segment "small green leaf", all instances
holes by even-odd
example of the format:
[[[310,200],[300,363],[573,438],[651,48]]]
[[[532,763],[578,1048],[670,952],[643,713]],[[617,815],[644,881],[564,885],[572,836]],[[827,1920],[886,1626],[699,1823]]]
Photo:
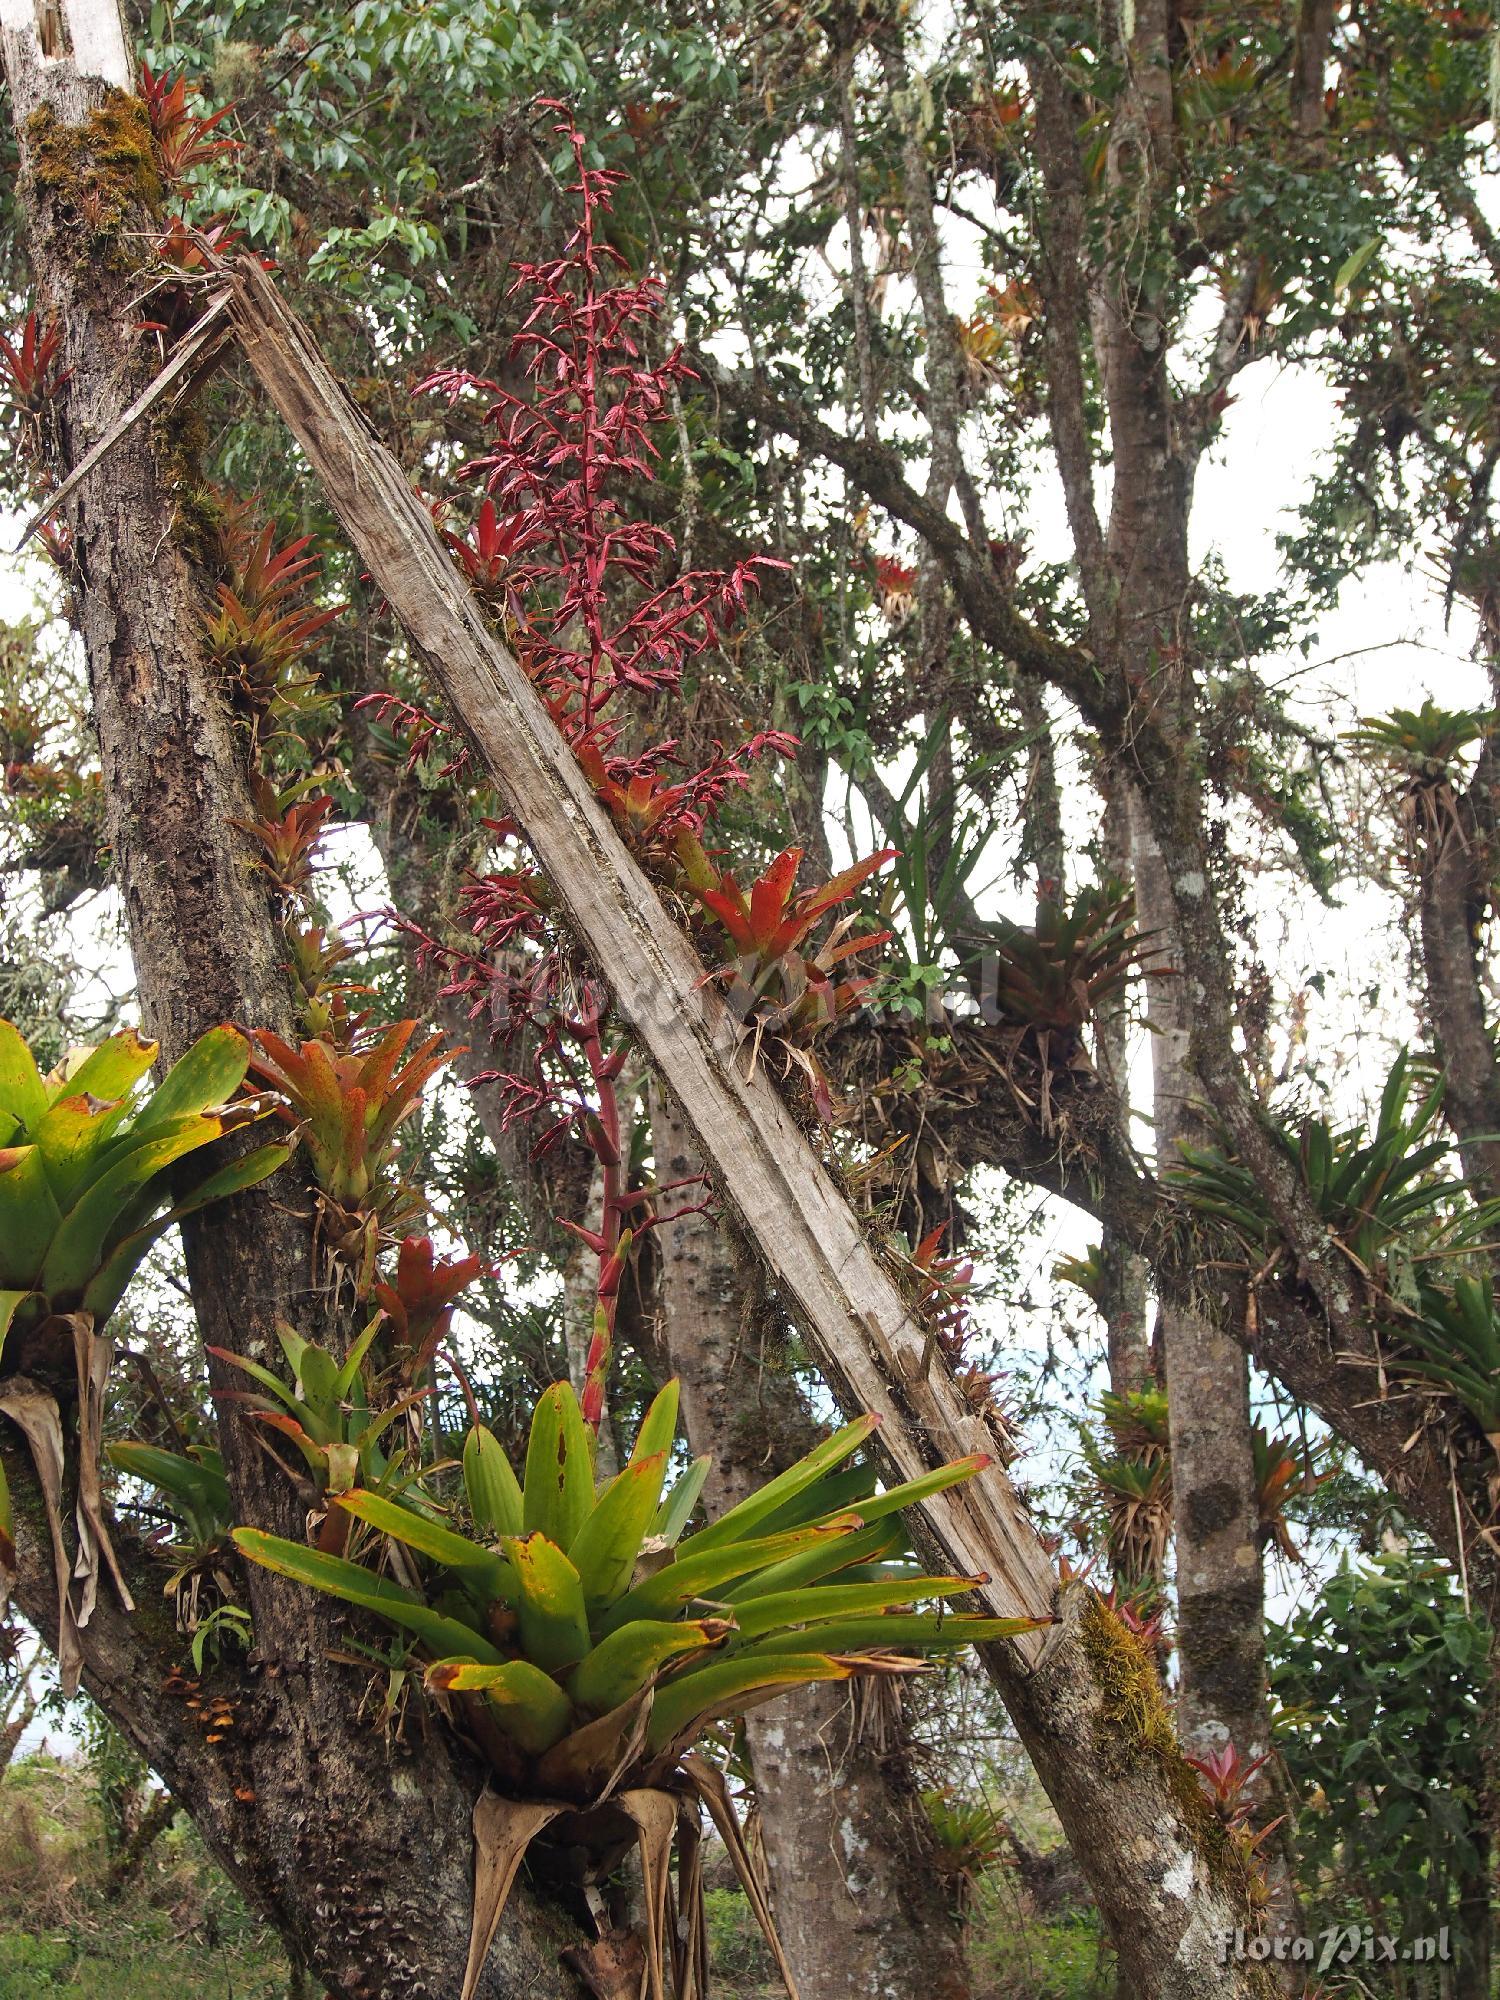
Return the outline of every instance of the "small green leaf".
[[[976,1475],[992,1462],[988,1454],[972,1454],[882,1492],[855,1501],[854,1508],[865,1525],[869,1526]]]
[[[23,1290],[0,1290],[0,1355],[3,1355],[4,1344],[12,1323],[23,1301],[35,1295]]]
[[[1338,298],[1345,294],[1381,247],[1383,240],[1379,235],[1369,239],[1356,248],[1341,266],[1334,280],[1333,295]]]
[[[230,1505],[230,1490],[221,1468],[136,1441],[122,1441],[106,1446],[106,1456],[117,1469],[178,1499],[198,1504],[206,1504],[226,1515]]]
[[[679,1541],[689,1522],[712,1467],[712,1456],[705,1455],[694,1460],[681,1474],[659,1508],[651,1529],[652,1536],[671,1547]]]
[[[823,1620],[791,1635],[797,1644],[838,1654],[885,1649],[947,1650],[1004,1639],[1036,1628],[1046,1620],[951,1616],[941,1613],[894,1613]],[[750,1644],[745,1650],[752,1658],[787,1647],[788,1635],[779,1632]]]

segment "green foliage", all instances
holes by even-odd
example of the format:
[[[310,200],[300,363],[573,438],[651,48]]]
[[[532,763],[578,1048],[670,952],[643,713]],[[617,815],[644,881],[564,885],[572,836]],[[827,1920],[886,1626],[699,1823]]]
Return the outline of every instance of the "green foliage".
[[[1398,708],[1385,717],[1367,718],[1345,740],[1418,781],[1429,784],[1451,780],[1456,774],[1459,758],[1488,732],[1494,721],[1491,711],[1480,709],[1453,711],[1439,708],[1429,696],[1416,711]]]
[[[269,1926],[251,1912],[206,1852],[186,1817],[181,1815],[152,1843],[139,1871],[118,1887],[110,1883],[111,1852],[106,1843],[94,1766],[76,1755],[65,1761],[38,1752],[9,1766],[0,1785],[0,2000],[35,2000],[38,1995],[88,1994],[92,2000],[199,2000],[232,1992],[238,2000],[284,2000],[289,1986],[287,1961]]]
[[[377,1314],[352,1344],[341,1364],[329,1351],[281,1325],[277,1336],[294,1378],[291,1386],[253,1359],[216,1347],[208,1350],[258,1383],[266,1395],[238,1392],[254,1419],[290,1442],[303,1461],[317,1505],[359,1486],[381,1493],[399,1479],[405,1457],[404,1448],[387,1457],[382,1442],[394,1422],[421,1399],[421,1392],[410,1393],[373,1412],[369,1406],[363,1364],[383,1322]],[[348,1522],[335,1513],[325,1523],[326,1546],[342,1546]]]
[[[1409,1112],[1415,1074],[1404,1051],[1387,1078],[1373,1132],[1360,1121],[1340,1128],[1317,1116],[1304,1117],[1296,1134],[1272,1127],[1272,1139],[1298,1173],[1313,1203],[1333,1234],[1368,1272],[1385,1257],[1394,1289],[1410,1291],[1409,1258],[1421,1250],[1475,1238],[1488,1219],[1464,1201],[1461,1184],[1436,1170],[1452,1151],[1446,1140],[1428,1137],[1441,1111],[1442,1085],[1434,1085]],[[1182,1165],[1167,1171],[1162,1178],[1193,1208],[1227,1221],[1257,1254],[1269,1252],[1277,1233],[1264,1192],[1248,1168],[1221,1148],[1182,1146]]]
[[[1467,1408],[1486,1435],[1500,1441],[1500,1329],[1496,1322],[1492,1280],[1487,1273],[1478,1277],[1458,1276],[1450,1295],[1424,1284],[1420,1287],[1417,1313],[1398,1323],[1402,1342],[1418,1350],[1419,1358],[1401,1362],[1403,1372],[1449,1391]]]
[[[935,758],[949,741],[949,718],[940,715],[932,724],[883,829],[892,852],[892,883],[900,902],[913,967],[936,966],[946,948],[962,945],[963,909],[969,895],[969,884],[995,834],[993,815],[981,802],[960,804],[951,797],[931,796],[931,774]],[[982,779],[985,760],[977,760],[965,775],[970,787]]]
[[[428,1685],[461,1699],[507,1783],[588,1802],[625,1755],[640,1778],[666,1772],[708,1723],[797,1682],[905,1670],[897,1655],[959,1646],[1022,1628],[1013,1621],[910,1612],[912,1602],[964,1594],[974,1579],[927,1577],[907,1558],[899,1509],[974,1474],[983,1461],[968,1459],[876,1496],[873,1471],[838,1472],[874,1428],[870,1419],[851,1424],[711,1524],[680,1538],[704,1470],[692,1466],[667,1490],[668,1454],[676,1422],[677,1384],[667,1385],[645,1416],[629,1464],[596,1491],[592,1439],[570,1384],[555,1384],[536,1406],[523,1481],[500,1471],[495,1440],[476,1429],[464,1451],[469,1514],[494,1540],[472,1541],[414,1506],[363,1489],[342,1493],[340,1511],[421,1558],[429,1573],[424,1593],[393,1583],[370,1568],[245,1528],[233,1539],[250,1559],[379,1615],[411,1635],[430,1657]]]
[[[197,1447],[189,1454],[170,1452],[136,1441],[121,1441],[106,1446],[105,1456],[114,1468],[157,1492],[168,1502],[186,1534],[183,1553],[197,1558],[221,1544],[232,1524],[231,1496],[219,1451],[208,1447]]]
[[[774,1964],[761,1930],[742,1890],[710,1887],[704,1897],[710,1958],[715,1992],[730,1995],[779,1990]]]
[[[1485,1879],[1482,1749],[1476,1720],[1485,1687],[1488,1634],[1469,1616],[1446,1569],[1421,1555],[1402,1553],[1341,1567],[1312,1604],[1269,1632],[1279,1742],[1298,1803],[1299,1884],[1312,1928],[1329,1921],[1373,1922],[1376,1930],[1409,1939],[1451,1925],[1461,1954],[1469,1947],[1462,1904]]]
[[[982,1878],[972,1900],[969,1921],[969,1954],[981,1992],[1018,2000],[1103,2000],[1115,1990],[1113,1963],[1096,1914],[1086,1907],[1065,1908],[1052,1915],[1036,1915],[1025,1909],[1023,1894],[1007,1872],[997,1871]]]
[[[1110,1562],[1114,1576],[1127,1590],[1163,1575],[1172,1527],[1172,1478],[1169,1458],[1160,1455],[1150,1459],[1117,1453],[1105,1454],[1085,1432],[1084,1450],[1093,1481],[1107,1513]]]
[[[1097,1310],[1101,1310],[1109,1280],[1103,1243],[1090,1245],[1080,1257],[1070,1255],[1057,1260],[1052,1269],[1054,1282],[1072,1285],[1086,1296]]]
[[[1106,1390],[1100,1397],[1100,1411],[1118,1450],[1151,1461],[1166,1456],[1169,1450],[1169,1430],[1166,1391],[1153,1387],[1119,1394]]]
[[[962,1908],[982,1874],[999,1863],[1003,1853],[1007,1828],[1003,1815],[992,1801],[981,1795],[961,1794],[951,1787],[927,1789],[922,1795],[922,1806],[935,1837],[939,1864],[953,1885],[956,1903]]]
[[[92,1050],[74,1050],[44,1079],[16,1027],[0,1021],[0,1340],[55,1313],[83,1311],[101,1324],[110,1316],[148,1249],[172,1224],[212,1202],[262,1181],[286,1161],[287,1146],[263,1146],[208,1175],[188,1194],[180,1191],[167,1213],[169,1172],[180,1160],[261,1115],[255,1102],[230,1102],[245,1077],[249,1054],[244,1038],[228,1026],[210,1031],[176,1064],[156,1090],[143,1098],[138,1087],[157,1054],[157,1045],[126,1029]]]

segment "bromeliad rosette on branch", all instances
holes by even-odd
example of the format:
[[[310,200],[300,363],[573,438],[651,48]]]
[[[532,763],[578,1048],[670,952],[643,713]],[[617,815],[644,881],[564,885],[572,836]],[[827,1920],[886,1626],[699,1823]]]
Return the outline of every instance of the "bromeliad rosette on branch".
[[[256,1184],[286,1162],[289,1147],[264,1145],[221,1167],[185,1192],[179,1179],[170,1209],[168,1175],[186,1157],[263,1114],[259,1099],[233,1101],[245,1078],[250,1053],[245,1038],[226,1026],[202,1036],[144,1101],[138,1088],[157,1055],[157,1045],[126,1029],[93,1049],[75,1049],[45,1078],[16,1027],[0,1020],[0,1346],[6,1371],[0,1378],[0,1407],[27,1435],[48,1512],[59,1591],[59,1665],[65,1691],[75,1688],[79,1664],[77,1633],[92,1611],[101,1554],[109,1563],[124,1602],[130,1603],[105,1531],[98,1476],[99,1423],[112,1346],[102,1330],[148,1250],[169,1227],[207,1204]],[[76,1382],[78,1443],[77,1560],[70,1565],[61,1534],[64,1426],[55,1388],[70,1374]],[[14,1570],[9,1503],[0,1471],[0,1587]]]
[[[494,1435],[475,1423],[463,1451],[465,1534],[422,1493],[343,1492],[334,1504],[352,1520],[347,1556],[336,1556],[244,1527],[233,1538],[246,1557],[397,1625],[425,1664],[425,1682],[494,1774],[475,1814],[477,1892],[465,1997],[473,1991],[522,1856],[538,1840],[553,1865],[601,1879],[638,1843],[646,1882],[649,1991],[661,1995],[669,1966],[678,2000],[705,1992],[706,1948],[697,1845],[703,1805],[719,1827],[785,1974],[768,1913],[744,1852],[722,1777],[691,1748],[710,1726],[799,1683],[918,1672],[923,1654],[1016,1634],[1034,1624],[912,1608],[964,1595],[980,1578],[926,1576],[911,1558],[900,1510],[979,1471],[987,1461],[972,1456],[881,1493],[872,1467],[848,1464],[877,1426],[870,1416],[850,1424],[711,1524],[686,1533],[709,1466],[704,1458],[671,1475],[679,1389],[671,1382],[649,1406],[626,1468],[596,1488],[595,1439],[569,1383],[554,1384],[536,1405],[523,1475],[518,1478]],[[669,1862],[677,1850],[676,1913]]]

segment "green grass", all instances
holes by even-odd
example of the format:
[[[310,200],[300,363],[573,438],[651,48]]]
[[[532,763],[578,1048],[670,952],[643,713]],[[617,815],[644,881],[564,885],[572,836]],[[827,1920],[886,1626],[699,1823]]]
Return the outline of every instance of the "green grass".
[[[151,1847],[139,1876],[115,1898],[105,1892],[110,1863],[91,1774],[85,1765],[43,1756],[17,1761],[5,1775],[0,1791],[0,2000],[31,2000],[34,1995],[77,1994],[93,2000],[286,2000],[289,1977],[287,1962],[270,1930],[250,1912],[181,1817]]]
[[[1114,1991],[1114,1959],[1103,1945],[1097,1917],[1091,1908],[1045,1917],[1031,1909],[1023,1894],[1004,1869],[991,1871],[977,1885],[969,1916],[969,1950],[977,2000],[1100,2000]]]

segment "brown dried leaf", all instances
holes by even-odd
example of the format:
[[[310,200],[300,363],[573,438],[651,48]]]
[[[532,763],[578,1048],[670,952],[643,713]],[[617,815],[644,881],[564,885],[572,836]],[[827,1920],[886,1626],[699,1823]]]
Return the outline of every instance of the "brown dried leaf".
[[[474,1807],[475,1878],[471,1935],[461,2000],[471,2000],[522,1860],[533,1839],[568,1807],[561,1804],[508,1800],[487,1789]]]
[[[669,1915],[671,1856],[678,1820],[678,1802],[669,1792],[643,1788],[621,1792],[615,1802],[637,1827],[643,1879],[646,1926],[646,1965],[649,2000],[665,2000],[665,1958],[668,1941],[676,1932]]]
[[[0,1399],[0,1412],[13,1419],[26,1437],[39,1480],[51,1540],[58,1595],[58,1626],[56,1651],[60,1688],[66,1697],[77,1692],[84,1657],[69,1592],[70,1566],[63,1535],[62,1500],[64,1445],[60,1413],[55,1398],[27,1377],[16,1375],[5,1381]]]

